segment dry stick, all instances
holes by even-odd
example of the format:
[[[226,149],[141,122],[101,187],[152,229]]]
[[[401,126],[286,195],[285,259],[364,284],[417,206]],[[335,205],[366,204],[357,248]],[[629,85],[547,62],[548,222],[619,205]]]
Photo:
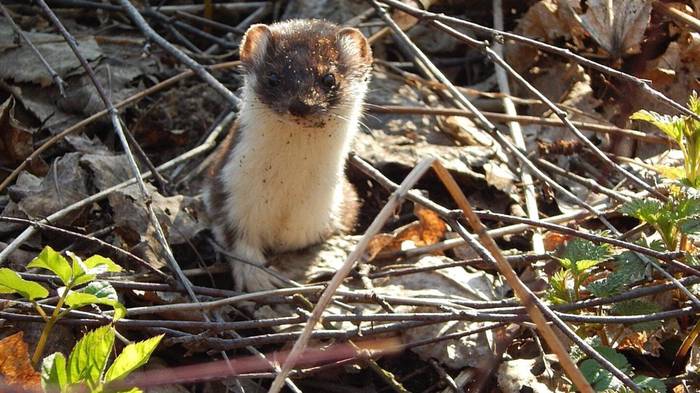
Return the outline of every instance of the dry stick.
[[[67,128],[49,139],[43,144],[36,149],[9,175],[0,184],[0,191],[4,190],[32,160],[36,158],[43,152],[68,135],[78,131],[107,114],[108,110],[104,109],[77,123]],[[194,71],[188,70],[158,83],[119,102],[114,105],[117,110],[137,102],[147,96],[170,86],[184,79],[194,75]],[[215,70],[231,68],[239,65],[240,61],[232,61],[209,66],[210,69]]]
[[[438,116],[457,116],[471,118],[477,117],[477,115],[471,112],[466,110],[447,108],[436,108],[416,106],[382,105],[384,104],[367,104],[367,112],[372,113],[413,114],[422,114]],[[646,142],[672,145],[676,143],[666,137],[650,134],[635,130],[578,121],[572,121],[573,124],[580,129],[609,134],[617,134]],[[492,121],[500,123],[517,122],[523,124],[539,124],[560,127],[564,126],[563,122],[558,119],[544,118],[535,116],[517,115],[511,115],[500,113],[482,111],[483,116]]]
[[[14,21],[6,7],[0,2],[0,10],[5,16],[14,31],[20,36],[36,55],[48,72],[57,87],[62,97],[65,97],[65,88],[64,90],[65,83],[60,76],[47,61],[38,50],[29,38]]]
[[[461,104],[476,114],[480,124],[493,133],[497,141],[508,148],[512,152],[539,178],[544,180],[558,190],[573,199],[596,215],[601,222],[615,234],[620,235],[620,232],[591,206],[561,186],[539,170],[522,152],[503,136],[493,124],[481,114],[478,110],[430,61],[411,41],[381,7],[377,4],[376,0],[370,0],[382,19],[386,21],[395,33],[407,47],[417,56],[421,63],[428,67],[447,87],[454,96],[456,103]],[[489,48],[487,43],[477,41],[440,22],[431,19],[430,23],[459,39],[484,51],[493,61],[504,69],[535,94],[550,107],[571,131],[597,154],[614,168],[620,170],[626,177],[637,183],[652,194],[664,199],[666,198],[645,182],[612,161],[589,140],[566,118],[566,114],[557,107]],[[654,261],[643,255],[638,254],[642,260],[652,266],[668,279],[672,281],[693,303],[696,307],[700,308],[700,300],[687,289],[680,284],[677,279],[663,269]],[[393,4],[394,0],[387,0]],[[700,119],[697,115],[692,117]]]
[[[445,85],[455,104],[459,107],[468,109],[475,114],[479,124],[496,139],[496,141],[513,153],[520,162],[537,177],[550,185],[562,194],[575,201],[593,214],[605,225],[614,231],[614,228],[600,212],[565,188],[560,185],[534,165],[528,157],[518,148],[487,119],[483,115],[473,103],[469,101],[411,40],[379,5],[375,0],[368,0],[372,3],[380,17],[390,26],[401,47],[414,56],[414,61],[419,64],[427,68],[433,77]]]
[[[128,251],[113,245],[95,237],[76,232],[33,220],[18,218],[0,216],[0,221],[18,223],[28,224],[35,227],[65,234],[92,242],[97,243],[101,246],[109,249],[117,253],[125,256],[143,266],[148,270],[167,282],[169,277],[160,271],[145,260],[135,255]]]
[[[69,213],[89,205],[106,197],[112,193],[135,183],[136,179],[132,178],[128,180],[108,188],[63,208],[40,221],[48,223],[53,222],[63,217]],[[204,143],[157,167],[161,171],[168,169],[180,163],[188,160],[211,149],[215,143],[219,133],[212,133]],[[33,226],[26,229],[0,252],[0,264],[25,241],[37,231]],[[142,179],[148,179],[153,175],[149,172],[146,172],[142,174]]]
[[[151,28],[135,7],[127,0],[119,0],[120,5],[134,23],[143,33],[149,40],[153,41],[177,59],[184,64],[225,98],[237,109],[241,101],[227,88],[206,71],[205,67],[193,60],[166,40]]]
[[[113,127],[126,154],[132,175],[135,177],[146,207],[151,222],[154,227],[157,239],[161,245],[171,269],[176,275],[181,284],[186,288],[189,295],[193,300],[197,297],[191,289],[191,284],[180,268],[178,263],[175,258],[169,245],[151,202],[152,202],[151,196],[144,183],[139,169],[132,153],[116,109],[113,105],[111,100],[104,90],[97,78],[92,68],[78,49],[76,41],[65,28],[58,18],[43,0],[35,0],[54,25],[60,32],[79,61],[91,80],[110,116]]]
[[[323,312],[330,302],[334,294],[353,267],[355,263],[362,255],[372,237],[377,234],[387,220],[393,213],[395,208],[417,181],[429,168],[432,163],[433,159],[424,159],[409,173],[400,186],[392,195],[368,228],[353,251],[349,255],[344,263],[338,270],[318,301],[309,319],[283,365],[281,370],[273,382],[268,393],[278,393],[282,387],[282,383],[294,366],[300,355],[306,348],[315,326],[320,320]]]
[[[654,8],[676,22],[678,24],[684,24],[689,26],[697,32],[700,32],[700,20],[691,15],[680,10],[672,7],[660,1],[656,0],[651,4]],[[698,11],[696,5],[696,12]]]
[[[405,4],[396,0],[379,0],[382,2],[416,17],[420,19],[439,21],[460,26],[475,31],[489,35],[494,39],[502,40],[505,38],[541,49],[542,51],[555,54],[571,60],[575,62],[616,78],[627,81],[636,86],[646,93],[652,96],[657,100],[667,105],[688,116],[700,121],[700,116],[691,111],[687,108],[667,97],[662,93],[652,88],[649,82],[612,68],[601,64],[574,53],[567,49],[564,49],[516,34],[490,28],[471,22],[457,18],[422,10]]]
[[[521,168],[520,178],[523,184],[523,192],[525,200],[526,210],[529,217],[534,220],[538,220],[539,216],[536,196],[534,186],[533,178],[530,172],[527,168]],[[511,94],[508,78],[503,69],[495,68],[496,76],[500,91],[504,96],[502,100],[507,115],[517,115],[517,111],[513,102],[509,97]],[[527,149],[520,124],[516,122],[509,122],[508,126],[511,132],[511,136],[517,148],[524,150]],[[503,29],[503,21],[502,0],[493,0],[494,22],[494,27],[498,29]],[[534,231],[531,239],[533,251],[538,254],[544,253],[545,250],[542,233],[538,231]],[[503,44],[494,41],[494,51],[502,56],[503,50]]]
[[[541,165],[560,176],[565,177],[573,181],[583,185],[591,190],[608,196],[622,203],[630,202],[632,198],[617,191],[603,186],[598,182],[591,179],[580,176],[570,171],[567,171],[544,159],[539,158],[535,161]]]
[[[481,50],[496,64],[510,75],[545,104],[562,121],[564,125],[600,159],[607,165],[616,170],[645,190],[662,199],[666,198],[647,183],[613,161],[590,140],[583,135],[579,129],[568,119],[568,114],[557,106],[516,71],[496,53],[489,47],[488,42],[478,41],[439,21],[430,21],[430,23],[445,32],[463,42],[473,47]]]
[[[594,392],[591,387],[568,354],[568,350],[560,341],[553,330],[548,324],[543,314],[546,310],[550,311],[549,319],[555,320],[556,316],[522,283],[513,269],[504,257],[494,240],[486,233],[486,228],[474,212],[471,206],[450,173],[436,160],[433,168],[466,218],[482,244],[488,251],[485,256],[492,260],[527,310],[530,317],[537,324],[537,329],[542,335],[548,345],[557,356],[561,365],[578,390],[585,392]],[[636,391],[641,392],[640,388],[623,373],[612,365],[610,371],[631,388]],[[463,233],[465,240],[469,237],[467,233]],[[563,331],[571,330],[566,327]]]
[[[263,2],[240,2],[218,3],[214,4],[214,9],[222,9],[234,11],[244,11],[258,8],[270,3],[268,0]],[[159,11],[166,13],[172,13],[177,11],[192,12],[198,12],[203,10],[204,6],[203,4],[197,4],[193,5],[167,5],[159,7]]]

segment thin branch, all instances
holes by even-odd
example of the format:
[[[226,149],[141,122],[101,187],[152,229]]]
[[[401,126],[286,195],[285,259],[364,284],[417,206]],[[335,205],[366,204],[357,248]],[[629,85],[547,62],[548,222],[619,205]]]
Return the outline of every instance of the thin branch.
[[[13,30],[21,37],[41,62],[51,77],[54,83],[57,87],[61,96],[65,98],[65,83],[60,76],[47,61],[38,50],[29,38],[14,21],[6,7],[0,2],[0,10],[5,16]]]

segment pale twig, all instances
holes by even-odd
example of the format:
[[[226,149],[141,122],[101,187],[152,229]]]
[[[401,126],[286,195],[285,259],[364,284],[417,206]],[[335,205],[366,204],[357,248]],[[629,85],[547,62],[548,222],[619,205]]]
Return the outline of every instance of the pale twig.
[[[471,118],[478,116],[470,111],[451,108],[436,108],[416,106],[406,106],[375,104],[367,104],[367,113],[417,114],[423,114],[437,116],[459,116]],[[573,124],[580,129],[608,134],[619,135],[651,143],[664,144],[672,146],[676,143],[664,136],[649,134],[636,130],[584,122],[578,121],[572,121]],[[482,111],[481,113],[489,120],[500,123],[517,122],[521,124],[538,124],[559,127],[565,126],[560,119],[521,115],[511,115],[500,113]]]
[[[4,190],[19,174],[28,164],[46,150],[65,137],[82,129],[102,117],[108,114],[108,110],[104,109],[84,119],[53,136],[36,149],[16,168],[0,183],[0,191]],[[188,70],[158,83],[119,102],[113,105],[117,109],[121,109],[137,102],[143,98],[175,84],[184,79],[194,75],[194,71]],[[208,68],[215,70],[231,68],[238,66],[241,63],[238,61],[219,63]]]
[[[534,220],[539,219],[539,213],[533,179],[529,169],[525,168],[521,168],[520,176],[523,187],[523,192],[525,201],[526,211],[529,217]],[[504,108],[507,115],[517,115],[516,107],[510,98],[511,92],[507,75],[502,68],[496,68],[495,72],[500,92],[504,94],[503,101]],[[522,150],[527,150],[521,127],[518,122],[507,122],[512,138],[516,147]],[[493,13],[494,28],[501,30],[503,29],[503,9],[501,0],[493,0]],[[535,230],[532,235],[531,239],[533,252],[539,254],[544,253],[545,250],[543,237],[540,231]],[[501,56],[503,52],[503,45],[494,40],[493,51]]]
[[[65,83],[58,73],[53,68],[47,61],[35,46],[26,34],[14,21],[6,7],[0,2],[0,9],[12,28],[18,35],[29,47],[35,54],[49,74],[57,87],[61,96],[65,98]]]
[[[553,322],[589,356],[597,361],[627,386],[636,392],[643,392],[631,379],[581,339],[528,288],[524,285],[503,255],[493,239],[486,233],[486,228],[474,212],[470,204],[455,181],[449,173],[437,160],[433,167],[441,181],[446,187],[481,242],[476,242],[466,230],[462,230],[461,226],[455,222],[456,228],[461,236],[470,243],[473,249],[483,257],[492,261],[497,265],[499,270],[522,303],[550,348],[557,356],[561,365],[578,390],[585,392],[593,392],[593,390],[579,369],[568,354],[568,349],[561,342],[547,322],[544,315]]]
[[[399,202],[405,198],[406,194],[431,165],[433,160],[427,158],[417,165],[404,180],[399,188],[394,192],[385,205],[375,218],[353,251],[349,255],[344,263],[337,271],[318,301],[309,319],[286,360],[283,364],[281,370],[270,387],[269,393],[278,393],[282,387],[284,380],[306,348],[315,326],[320,320],[323,312],[331,301],[334,294],[354,265],[364,252],[372,237],[377,234],[387,220],[393,213]]]
[[[148,39],[154,42],[173,56],[189,68],[221,95],[229,101],[235,108],[239,107],[240,101],[232,92],[217,80],[200,64],[196,62],[189,57],[166,40],[151,28],[138,11],[128,0],[118,0],[123,10]]]
[[[601,64],[574,53],[567,49],[563,49],[543,42],[516,34],[490,28],[471,22],[442,14],[437,14],[416,8],[396,0],[380,0],[382,2],[416,17],[423,20],[434,20],[456,25],[475,31],[489,35],[494,39],[508,39],[541,49],[542,51],[555,54],[571,60],[580,64],[616,78],[630,82],[646,93],[663,103],[686,115],[694,118],[700,122],[700,116],[699,116],[682,105],[672,100],[650,86],[650,81],[643,80],[626,73]]]

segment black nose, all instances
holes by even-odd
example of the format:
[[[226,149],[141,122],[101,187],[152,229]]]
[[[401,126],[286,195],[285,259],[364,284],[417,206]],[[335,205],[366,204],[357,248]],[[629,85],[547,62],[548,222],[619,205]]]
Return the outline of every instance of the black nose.
[[[294,99],[289,106],[289,111],[292,115],[302,117],[307,116],[313,112],[313,106],[305,103],[298,99]]]

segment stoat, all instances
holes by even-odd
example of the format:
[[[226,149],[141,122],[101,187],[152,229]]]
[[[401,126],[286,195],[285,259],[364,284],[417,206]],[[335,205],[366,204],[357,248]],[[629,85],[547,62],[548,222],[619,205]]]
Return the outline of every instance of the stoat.
[[[357,207],[356,194],[344,175],[346,159],[352,139],[358,127],[371,70],[372,54],[369,44],[360,31],[319,20],[291,20],[268,25],[258,24],[251,26],[245,34],[240,46],[240,59],[245,73],[238,120],[218,150],[209,171],[209,181],[205,191],[205,202],[214,235],[235,257],[259,265],[265,265],[267,257],[278,253],[301,249],[320,242],[335,232],[351,230],[355,223]],[[235,289],[251,291],[269,289],[280,285],[277,279],[261,269],[232,259],[231,265]]]

